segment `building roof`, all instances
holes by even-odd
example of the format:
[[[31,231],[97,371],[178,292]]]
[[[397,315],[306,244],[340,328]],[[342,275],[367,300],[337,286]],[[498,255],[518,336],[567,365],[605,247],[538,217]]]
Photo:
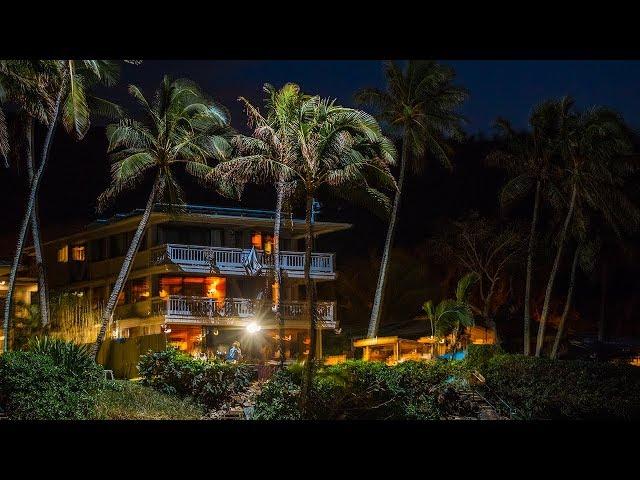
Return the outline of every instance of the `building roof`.
[[[155,205],[148,225],[175,221],[188,224],[203,225],[224,225],[232,224],[249,228],[272,228],[276,212],[272,210],[265,210],[197,205],[189,205],[175,206],[160,203]],[[108,230],[114,234],[137,227],[139,218],[143,213],[143,209],[137,209],[127,213],[120,213],[106,219],[99,219],[89,224],[83,230],[43,243],[50,244],[55,242],[81,240],[99,238],[101,230]],[[283,224],[283,230],[290,229],[293,238],[300,238],[304,235],[305,225],[305,219],[295,218],[288,212],[283,212],[282,218]],[[334,222],[314,221],[314,233],[318,235],[344,230],[350,228],[352,224]]]

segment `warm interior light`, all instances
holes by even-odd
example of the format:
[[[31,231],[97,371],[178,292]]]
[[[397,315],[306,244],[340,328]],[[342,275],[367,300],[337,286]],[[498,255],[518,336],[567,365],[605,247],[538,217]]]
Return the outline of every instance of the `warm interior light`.
[[[261,249],[262,247],[262,236],[260,232],[254,232],[251,237],[251,242],[253,247],[257,249]]]
[[[261,330],[261,329],[260,325],[255,322],[252,322],[248,324],[246,328],[249,333],[255,333]]]

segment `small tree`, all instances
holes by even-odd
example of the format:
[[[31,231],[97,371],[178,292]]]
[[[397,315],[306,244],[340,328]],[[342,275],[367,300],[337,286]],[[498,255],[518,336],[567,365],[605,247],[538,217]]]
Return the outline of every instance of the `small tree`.
[[[478,274],[471,272],[462,277],[458,282],[456,290],[456,295],[455,299],[446,299],[441,301],[436,307],[431,299],[423,304],[423,308],[430,323],[432,336],[444,337],[451,336],[451,340],[452,356],[456,353],[460,333],[466,328],[474,325],[474,320],[471,306],[468,301],[471,289],[478,280]]]

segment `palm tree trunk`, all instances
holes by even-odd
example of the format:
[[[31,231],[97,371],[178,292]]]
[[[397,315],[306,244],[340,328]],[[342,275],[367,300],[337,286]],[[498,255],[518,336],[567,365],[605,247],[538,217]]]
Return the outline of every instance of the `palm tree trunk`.
[[[564,309],[556,335],[550,358],[555,359],[557,355],[558,348],[563,335],[566,321],[571,305],[575,282],[576,268],[579,256],[580,246],[575,249],[571,270],[571,273],[569,286]]]
[[[574,209],[577,192],[576,186],[574,184],[569,209],[566,216],[560,236],[556,255],[553,266],[551,271],[546,290],[544,303],[539,325],[537,339],[535,356],[538,357],[540,356],[544,341],[544,336],[547,318],[549,311],[549,304],[554,282],[558,269],[567,231],[572,215]]]
[[[403,143],[401,156],[400,173],[398,183],[398,190],[396,191],[384,248],[380,270],[367,335],[370,338],[377,336],[388,273],[388,269],[390,261],[390,251],[392,247],[400,204],[402,191],[406,169],[408,149],[408,143],[405,132],[403,139]]]
[[[108,324],[111,322],[118,298],[122,291],[133,264],[136,255],[139,249],[142,238],[152,211],[153,205],[158,192],[162,177],[159,173],[156,178],[145,209],[123,262],[119,273],[110,296],[103,311],[101,328],[91,353],[94,359],[97,359],[99,351],[105,337]]]
[[[532,219],[531,223],[530,236],[528,244],[526,276],[524,306],[524,317],[523,321],[524,329],[524,355],[530,355],[530,306],[531,286],[533,251],[535,243],[535,239],[538,213],[540,200],[540,195],[541,183],[539,179],[536,185],[536,189]]]
[[[605,336],[605,308],[606,302],[607,280],[607,263],[605,258],[602,263],[601,272],[601,291],[600,308],[598,328],[598,341],[603,343]]]
[[[280,256],[280,236],[282,209],[284,196],[284,183],[281,178],[277,185],[277,197],[274,224],[273,247],[274,254],[275,290],[275,318],[276,322],[279,326],[279,350],[280,366],[283,367],[285,359],[285,351],[284,336],[285,328],[284,317],[281,311],[281,283],[282,279],[281,275]]]
[[[491,283],[489,291],[486,297],[485,297],[482,314],[485,321],[487,325],[492,332],[495,340],[495,345],[500,343],[497,329],[497,325],[494,318],[490,317],[490,311],[491,301],[494,293],[497,280],[491,280]]]
[[[306,302],[306,311],[308,312],[310,320],[310,339],[309,352],[306,363],[301,394],[301,407],[302,411],[305,416],[309,398],[311,386],[313,363],[315,359],[316,337],[316,321],[313,283],[310,274],[312,253],[313,225],[311,218],[313,203],[313,192],[308,191],[306,202],[306,215],[305,219],[306,227],[305,244],[304,275],[307,295]]]
[[[44,142],[40,164],[35,174],[31,183],[29,196],[24,217],[23,217],[17,241],[16,250],[14,257],[10,274],[7,294],[5,302],[5,307],[3,323],[3,329],[4,337],[3,348],[5,352],[9,350],[10,346],[9,336],[11,312],[16,280],[21,257],[26,239],[27,231],[35,204],[42,177],[48,158],[54,133],[57,125],[63,94],[66,89],[67,81],[66,75],[62,80],[55,104],[54,109]]]
[[[41,323],[42,327],[48,325],[50,317],[50,309],[45,266],[43,258],[37,198],[31,217],[31,228],[34,246],[38,283],[38,289],[40,304],[39,308]],[[34,125],[32,116],[27,116],[26,124],[27,136],[27,166],[30,184],[33,180],[34,172],[33,152],[34,138]]]

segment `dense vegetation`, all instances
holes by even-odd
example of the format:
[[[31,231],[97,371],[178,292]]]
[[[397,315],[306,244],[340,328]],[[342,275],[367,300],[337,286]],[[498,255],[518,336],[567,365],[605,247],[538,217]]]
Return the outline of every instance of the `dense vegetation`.
[[[248,366],[241,364],[233,364],[214,361],[204,361],[190,357],[174,348],[170,348],[160,352],[151,352],[146,355],[141,356],[138,368],[144,384],[158,391],[183,398],[189,397],[199,404],[209,409],[215,408],[228,399],[235,393],[242,391],[247,388],[250,382],[252,372]]]
[[[46,340],[31,342],[29,351],[8,352],[0,356],[0,404],[9,418],[24,420],[44,419],[48,420],[67,419],[84,419],[93,417],[96,406],[96,395],[105,386],[103,369],[90,358],[85,350],[72,343]]]
[[[562,361],[518,355],[499,354],[487,359],[482,368],[488,387],[515,409],[519,418],[532,419],[640,419],[640,369],[632,366],[605,363],[567,360]]]
[[[355,419],[439,419],[446,415],[472,413],[464,410],[465,405],[448,403],[443,393],[454,385],[454,373],[460,370],[460,364],[448,362],[406,362],[393,367],[377,362],[349,361],[344,363],[319,369],[314,376],[310,397],[308,418],[322,420]],[[291,420],[303,418],[297,400],[301,383],[301,374],[298,365],[276,372],[256,400],[254,418],[260,420]]]

